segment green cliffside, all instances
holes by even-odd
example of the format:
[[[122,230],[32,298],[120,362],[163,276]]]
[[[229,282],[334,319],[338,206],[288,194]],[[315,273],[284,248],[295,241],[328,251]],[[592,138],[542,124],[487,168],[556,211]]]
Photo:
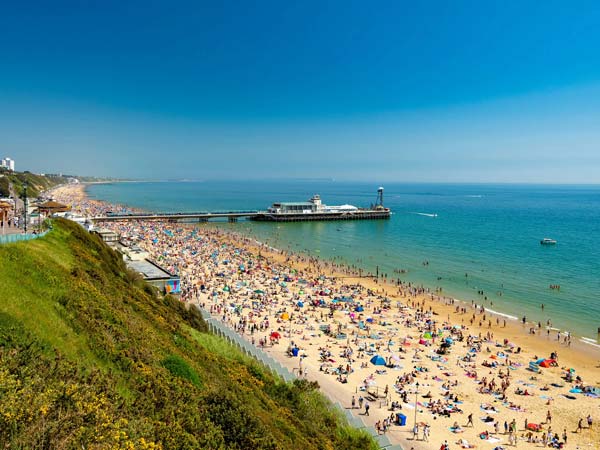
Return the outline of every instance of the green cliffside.
[[[35,174],[28,172],[11,172],[4,170],[0,170],[0,197],[7,197],[11,195],[10,184],[20,198],[23,194],[23,187],[26,182],[28,186],[28,195],[30,198],[34,198],[38,196],[40,192],[51,188],[57,185],[67,182],[67,178],[60,176],[44,176]]]
[[[222,340],[206,332],[206,324],[194,309],[188,310],[174,298],[159,296],[127,269],[117,255],[94,236],[88,234],[79,226],[64,220],[55,220],[53,231],[42,239],[0,247],[0,447],[5,448],[91,449],[100,448],[194,449],[208,448],[256,449],[260,448],[345,449],[378,448],[369,437],[343,425],[313,384],[302,380],[288,385],[276,379],[260,365],[242,354]]]

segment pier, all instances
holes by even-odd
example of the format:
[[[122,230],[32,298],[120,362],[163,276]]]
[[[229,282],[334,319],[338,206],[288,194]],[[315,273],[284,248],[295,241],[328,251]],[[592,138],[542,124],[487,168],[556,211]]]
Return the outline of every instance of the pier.
[[[148,221],[160,220],[175,221],[189,221],[196,220],[200,222],[206,222],[212,219],[226,219],[230,222],[236,222],[241,218],[250,218],[259,214],[259,211],[226,211],[224,212],[208,212],[186,213],[138,213],[116,214],[109,214],[105,216],[94,217],[90,219],[94,222],[129,221],[141,220]]]
[[[183,221],[191,221],[206,222],[212,219],[227,219],[228,222],[234,223],[241,219],[256,221],[285,222],[316,221],[357,220],[389,219],[391,214],[390,210],[364,209],[359,209],[351,211],[306,213],[281,213],[275,214],[268,211],[237,211],[215,212],[181,213],[145,213],[111,214],[104,216],[94,217],[90,219],[95,223],[117,221],[160,221],[165,220],[174,222]]]
[[[277,202],[265,211],[225,211],[189,213],[132,213],[116,214],[109,212],[104,216],[92,218],[93,222],[144,220],[166,220],[171,222],[196,220],[200,222],[206,222],[212,219],[227,219],[229,223],[234,223],[241,219],[245,219],[253,221],[284,222],[359,220],[389,219],[391,215],[391,210],[383,205],[383,187],[379,187],[377,191],[377,200],[370,208],[358,208],[352,205],[330,206],[323,204],[319,195],[315,194],[306,202]]]

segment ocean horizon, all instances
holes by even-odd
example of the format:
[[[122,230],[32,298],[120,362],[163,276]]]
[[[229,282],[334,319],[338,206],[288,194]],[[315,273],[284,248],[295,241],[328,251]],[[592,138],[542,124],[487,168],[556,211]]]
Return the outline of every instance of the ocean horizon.
[[[238,222],[234,224],[222,223],[218,225],[253,237],[277,248],[304,253],[356,267],[374,273],[377,269],[388,277],[440,290],[442,295],[480,304],[491,310],[517,320],[523,317],[545,325],[549,319],[554,327],[595,342],[600,325],[600,303],[596,300],[600,287],[600,218],[600,185],[577,185],[458,183],[389,183],[384,183],[384,204],[394,212],[389,220],[283,223]],[[87,187],[88,195],[93,198],[150,211],[184,212],[267,209],[274,201],[305,201],[314,194],[320,194],[324,203],[334,205],[347,203],[365,208],[376,201],[378,183],[317,180],[233,181],[142,181],[93,184]],[[542,238],[556,239],[557,245],[544,246],[539,243]]]

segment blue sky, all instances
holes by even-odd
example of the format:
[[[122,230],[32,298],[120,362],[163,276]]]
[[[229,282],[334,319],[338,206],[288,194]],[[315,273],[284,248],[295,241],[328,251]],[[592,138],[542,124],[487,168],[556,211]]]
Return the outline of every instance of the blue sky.
[[[19,169],[139,178],[246,178],[319,177],[384,181],[563,182],[600,183],[600,3],[552,1],[366,2],[362,1],[146,2],[4,2],[0,4],[0,153],[15,158]]]

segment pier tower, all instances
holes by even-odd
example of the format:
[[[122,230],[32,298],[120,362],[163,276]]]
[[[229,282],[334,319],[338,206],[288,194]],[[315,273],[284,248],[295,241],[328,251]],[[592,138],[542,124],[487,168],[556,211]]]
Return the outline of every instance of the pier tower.
[[[377,199],[375,205],[375,209],[382,209],[384,208],[383,197],[384,188],[383,187],[379,187],[377,191]]]

